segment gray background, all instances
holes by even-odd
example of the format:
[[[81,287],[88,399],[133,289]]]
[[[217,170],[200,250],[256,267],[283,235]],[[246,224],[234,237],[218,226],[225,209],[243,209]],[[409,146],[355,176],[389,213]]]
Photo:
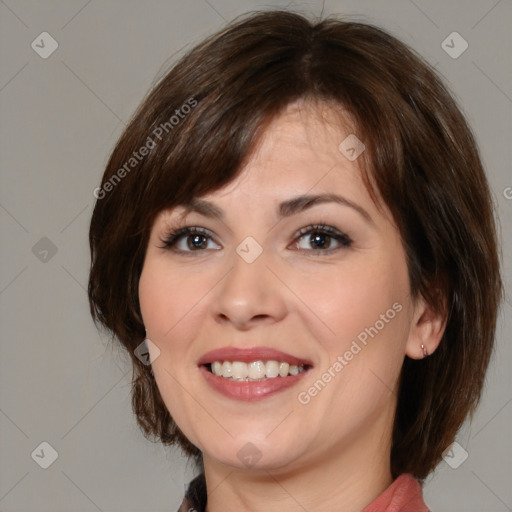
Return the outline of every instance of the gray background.
[[[112,350],[90,321],[86,293],[89,260],[86,234],[94,203],[93,190],[98,185],[109,154],[134,110],[153,83],[184,51],[237,15],[256,8],[284,7],[319,16],[323,2],[204,0],[178,1],[126,1],[116,0],[30,1],[0,0],[1,30],[1,170],[0,217],[1,231],[0,312],[2,325],[0,510],[5,511],[175,511],[194,470],[180,454],[146,441],[138,430],[130,409],[130,368],[126,355]],[[385,27],[425,56],[450,83],[477,135],[502,224],[505,281],[510,291],[512,202],[511,149],[511,45],[512,7],[510,0],[453,1],[400,0],[384,1],[325,1],[324,14],[336,13]],[[511,380],[510,301],[502,309],[498,332],[498,347],[489,372],[483,400],[471,426],[466,424],[456,441],[469,453],[467,458],[456,470],[443,460],[425,486],[425,500],[434,512],[462,511],[497,512],[512,510]],[[42,469],[31,455],[44,440],[58,452],[58,459],[47,469]],[[45,60],[30,45],[45,30],[58,42],[58,49]],[[457,58],[450,57],[441,44],[455,30],[468,42],[468,49]],[[454,467],[464,453],[457,447],[450,461]]]

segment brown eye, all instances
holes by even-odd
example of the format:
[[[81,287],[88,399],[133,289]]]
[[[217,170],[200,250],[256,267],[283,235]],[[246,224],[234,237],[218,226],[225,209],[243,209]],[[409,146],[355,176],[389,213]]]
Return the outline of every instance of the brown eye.
[[[298,236],[298,240],[295,245],[297,249],[306,251],[327,252],[338,250],[344,247],[348,247],[352,244],[352,240],[345,234],[330,226],[320,225],[306,227],[299,231]]]
[[[197,227],[184,227],[173,232],[164,239],[162,241],[163,245],[161,247],[165,249],[169,249],[178,252],[185,253],[200,252],[213,248],[208,246],[210,242],[218,246],[214,241],[209,231],[203,228]],[[217,250],[215,247],[213,250]]]
[[[199,249],[205,249],[207,245],[207,239],[208,238],[203,235],[189,235],[184,239],[187,243],[187,247],[192,250]]]

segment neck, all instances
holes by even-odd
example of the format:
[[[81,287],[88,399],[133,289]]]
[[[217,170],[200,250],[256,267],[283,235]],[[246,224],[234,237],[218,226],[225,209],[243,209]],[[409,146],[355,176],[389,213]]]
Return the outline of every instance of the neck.
[[[345,441],[342,445],[334,447],[317,459],[311,457],[300,467],[295,463],[286,467],[246,471],[226,466],[204,455],[204,465],[208,494],[207,512],[219,512],[227,510],[244,510],[248,512],[269,512],[287,510],[305,510],[312,512],[331,510],[338,510],[342,503],[344,512],[359,512],[379,496],[392,482],[390,467],[390,448],[392,416],[385,414],[363,433],[358,432],[357,438]]]

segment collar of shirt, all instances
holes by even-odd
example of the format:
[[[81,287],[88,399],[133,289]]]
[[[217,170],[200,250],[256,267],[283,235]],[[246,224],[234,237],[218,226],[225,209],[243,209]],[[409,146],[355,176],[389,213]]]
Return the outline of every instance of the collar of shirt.
[[[402,474],[378,497],[374,501],[364,508],[362,512],[430,512],[423,500],[422,492],[422,488],[419,482],[410,474]],[[178,511],[179,512],[205,512],[207,498],[206,483],[204,473],[201,473],[190,482],[184,499]]]

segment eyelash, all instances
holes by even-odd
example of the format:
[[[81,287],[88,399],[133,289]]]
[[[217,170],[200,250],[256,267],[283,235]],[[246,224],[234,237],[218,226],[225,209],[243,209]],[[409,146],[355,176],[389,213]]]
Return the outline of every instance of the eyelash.
[[[324,255],[333,253],[344,248],[349,248],[353,242],[350,237],[334,228],[323,223],[310,225],[300,229],[294,237],[294,241],[298,242],[301,238],[309,234],[324,234],[339,242],[340,246],[330,249],[296,249],[303,253],[312,253],[318,255]],[[197,235],[203,236],[214,241],[210,231],[204,228],[192,226],[185,226],[187,227],[178,228],[170,231],[161,241],[163,245],[160,246],[161,249],[167,249],[188,256],[194,256],[194,253],[203,252],[208,249],[200,249],[189,251],[185,251],[175,248],[176,243],[184,236]]]

